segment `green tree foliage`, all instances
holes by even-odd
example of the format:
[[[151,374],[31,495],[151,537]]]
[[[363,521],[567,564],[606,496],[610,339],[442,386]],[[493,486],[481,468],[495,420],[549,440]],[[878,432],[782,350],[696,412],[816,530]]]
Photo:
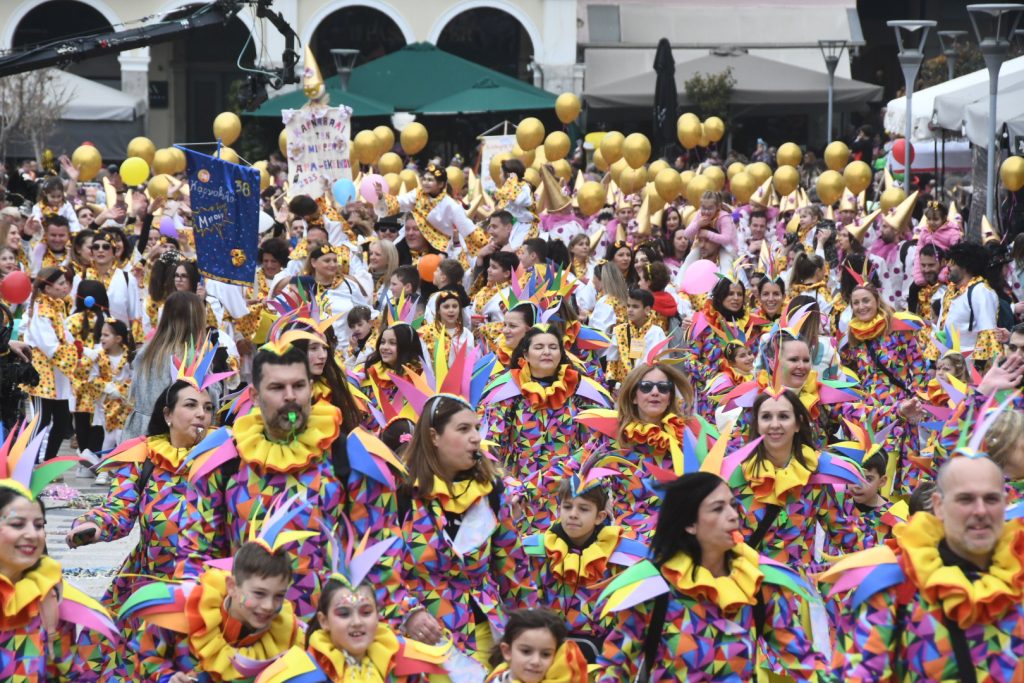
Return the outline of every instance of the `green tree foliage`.
[[[691,110],[703,119],[712,116],[718,116],[727,120],[728,108],[736,82],[731,67],[720,73],[704,75],[698,72],[684,83],[686,95],[691,104]]]

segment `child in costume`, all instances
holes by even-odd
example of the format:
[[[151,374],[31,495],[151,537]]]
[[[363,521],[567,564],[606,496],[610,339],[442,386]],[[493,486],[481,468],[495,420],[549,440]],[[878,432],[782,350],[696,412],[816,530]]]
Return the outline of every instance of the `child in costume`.
[[[418,331],[427,352],[432,355],[435,351],[444,353],[451,364],[455,354],[460,347],[473,344],[473,334],[464,324],[464,311],[469,305],[469,299],[460,285],[455,285],[437,292],[433,298],[436,308],[433,322],[420,327]]]
[[[95,408],[103,393],[103,386],[88,379],[100,353],[99,344],[105,317],[109,308],[106,289],[101,282],[93,280],[82,280],[79,285],[74,298],[75,310],[63,323],[81,354],[71,380],[74,410],[72,415],[78,450],[87,460],[94,460],[96,455],[104,450],[102,422],[97,426],[93,425]],[[107,484],[104,474],[98,483]]]
[[[524,546],[529,556],[538,590],[538,604],[557,612],[568,625],[569,637],[579,645],[588,662],[593,663],[602,649],[607,630],[598,617],[598,597],[607,584],[621,571],[647,556],[647,546],[626,528],[608,523],[609,496],[602,478],[608,476],[618,476],[615,471],[602,468],[599,458],[581,474],[571,474],[562,480],[557,491],[558,521],[546,531],[524,538]]]
[[[656,324],[656,319],[653,311],[654,297],[649,291],[638,289],[630,289],[626,310],[627,321],[615,325],[612,335],[612,343],[608,348],[606,355],[608,363],[608,380],[621,383],[640,360],[648,355],[651,349],[666,339],[666,332]]]
[[[569,639],[565,624],[560,615],[545,609],[515,610],[509,614],[508,624],[492,657],[497,666],[487,679],[487,683],[586,683],[588,679],[588,663],[574,641]]]
[[[89,382],[100,390],[100,396],[95,400],[92,421],[93,426],[102,429],[104,436],[102,446],[103,450],[112,450],[120,441],[121,433],[130,410],[126,397],[129,391],[132,377],[131,370],[131,362],[134,355],[134,345],[128,325],[122,321],[107,318],[102,325],[99,341],[100,348],[89,376]]]

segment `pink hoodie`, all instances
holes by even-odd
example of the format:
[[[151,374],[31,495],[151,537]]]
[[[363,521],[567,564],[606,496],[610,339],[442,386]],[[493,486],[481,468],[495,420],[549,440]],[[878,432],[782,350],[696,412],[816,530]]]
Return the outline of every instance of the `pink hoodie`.
[[[960,227],[954,222],[948,221],[933,232],[925,222],[922,226],[917,236],[917,248],[913,268],[913,279],[919,286],[924,284],[924,279],[921,273],[919,260],[922,248],[929,244],[933,244],[936,248],[946,251],[961,240],[963,236]]]
[[[731,248],[734,252],[737,248],[735,227],[731,214],[721,210],[715,218],[712,229],[704,228],[708,233],[708,239],[720,245],[724,248]],[[701,215],[699,210],[693,217],[684,232],[685,236],[692,241],[697,235],[700,228]]]

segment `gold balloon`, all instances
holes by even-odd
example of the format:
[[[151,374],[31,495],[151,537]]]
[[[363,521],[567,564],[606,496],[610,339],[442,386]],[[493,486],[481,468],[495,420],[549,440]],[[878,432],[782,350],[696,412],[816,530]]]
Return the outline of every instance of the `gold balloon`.
[[[527,168],[524,174],[524,179],[532,188],[536,189],[539,185],[541,181],[540,173],[534,168]]]
[[[900,187],[891,187],[883,192],[879,200],[879,204],[883,212],[885,212],[901,203],[906,197],[905,191]]]
[[[646,182],[646,172],[643,168],[636,169],[629,167],[622,170],[617,183],[625,194],[632,194],[637,192],[645,186]]]
[[[714,191],[721,191],[725,184],[725,174],[719,166],[708,166],[702,171],[702,175],[708,178],[712,181]]]
[[[389,152],[393,149],[395,142],[395,138],[394,133],[390,127],[385,125],[379,125],[372,130],[377,142],[378,153],[382,155]]]
[[[572,168],[568,161],[564,159],[559,159],[552,163],[556,177],[557,177],[563,180],[568,180],[572,174]]]
[[[356,158],[360,164],[372,164],[376,162],[378,158],[378,140],[372,130],[363,130],[357,133],[353,141],[353,150]]]
[[[799,184],[799,174],[795,167],[788,165],[778,167],[774,174],[773,181],[773,186],[778,194],[783,197],[788,195],[795,191]]]
[[[740,171],[731,178],[729,182],[730,190],[738,204],[746,204],[758,186],[753,176],[748,171]]]
[[[623,171],[630,167],[624,158],[620,158],[611,165],[610,170],[611,178],[619,185],[619,180]]]
[[[219,141],[224,145],[231,145],[237,140],[241,132],[242,124],[238,115],[232,112],[223,112],[218,114],[213,123],[213,129],[214,139]]]
[[[154,155],[154,159],[151,165],[154,174],[174,174],[176,160],[170,149],[166,148],[157,149]]]
[[[669,168],[669,163],[662,159],[657,159],[649,164],[647,167],[648,181],[650,183],[654,182],[658,174],[663,170]]]
[[[281,154],[287,158],[287,131],[283,129],[279,134],[278,143]]]
[[[737,161],[730,164],[727,169],[727,178],[730,180],[737,174],[746,170],[746,165],[741,162]]]
[[[527,151],[522,149],[518,144],[514,144],[512,152],[512,157],[522,161],[525,167],[529,167],[533,165],[536,159],[536,155],[535,150],[531,150]]]
[[[383,174],[393,173],[396,174],[400,172],[404,166],[401,157],[397,154],[393,152],[385,152],[380,158],[378,162],[378,169]]]
[[[692,123],[701,123],[699,117],[695,114],[691,112],[687,112],[679,116],[677,123],[687,122]]]
[[[555,107],[556,115],[561,122],[567,125],[573,122],[578,116],[581,110],[581,104],[579,98],[573,93],[566,92],[558,96],[555,103]]]
[[[1024,187],[1024,158],[1017,156],[1010,156],[1000,165],[1000,177],[1005,187],[1011,192],[1015,192]]]
[[[823,172],[817,179],[816,184],[817,193],[820,201],[826,205],[831,205],[840,199],[846,184],[842,174],[835,170],[830,169]]]
[[[594,181],[587,181],[581,187],[577,195],[577,199],[580,211],[585,216],[589,216],[601,210],[605,206],[606,192],[605,188],[601,183]]]
[[[623,146],[623,156],[631,168],[638,169],[646,163],[650,157],[651,151],[651,144],[647,137],[641,133],[633,133],[625,138]]]
[[[239,161],[239,155],[230,147],[224,146],[220,148],[220,158],[224,161],[237,164]]]
[[[701,147],[708,147],[710,143],[708,136],[703,123],[702,123],[700,127],[700,132],[701,130],[699,145]]]
[[[703,121],[704,129],[709,141],[714,142],[721,140],[725,132],[725,124],[719,117],[713,116]]]
[[[748,165],[745,170],[753,177],[759,186],[761,185],[772,175],[772,171],[766,162],[755,162]]]
[[[266,190],[270,185],[270,178],[269,171],[265,168],[259,168],[260,176],[260,188],[261,192]]]
[[[493,181],[497,185],[501,185],[501,180],[500,176],[501,170],[501,164],[506,160],[512,158],[511,154],[503,152],[492,156],[490,161],[489,168],[490,175]]]
[[[140,136],[132,139],[127,146],[127,158],[136,157],[141,158],[151,167],[156,150],[155,144],[148,137]]]
[[[666,167],[659,171],[654,179],[654,183],[657,194],[666,202],[670,202],[677,198],[682,190],[683,186],[682,180],[679,173],[673,169]]]
[[[147,189],[150,199],[166,197],[170,187],[171,176],[164,174],[154,175],[148,182]]]
[[[713,184],[711,179],[702,175],[697,175],[691,179],[687,185],[686,192],[688,202],[694,206],[698,206],[704,193],[709,191],[713,191]]]
[[[868,187],[872,180],[873,174],[870,166],[864,161],[857,160],[849,163],[844,170],[843,174],[846,186],[854,195],[858,195]]]
[[[428,141],[428,135],[427,130],[422,123],[414,122],[407,125],[400,133],[400,141],[403,151],[408,155],[414,155],[420,152],[426,145]]]
[[[687,192],[689,183],[696,175],[693,170],[687,170],[680,173],[681,186],[680,193],[684,198],[688,197]]]
[[[388,193],[392,195],[397,195],[399,192],[402,184],[402,180],[398,173],[387,173],[383,176],[388,188]]]
[[[567,134],[561,131],[554,131],[547,136],[543,146],[546,159],[550,161],[555,161],[565,158],[570,149],[571,142]]]
[[[798,145],[792,142],[788,142],[779,146],[777,153],[776,159],[778,166],[786,166],[797,167],[801,162],[803,157],[803,153]]]
[[[516,129],[516,140],[520,147],[525,151],[531,151],[535,149],[544,142],[545,130],[542,122],[538,119],[534,117],[527,117],[520,122]]]
[[[606,163],[613,165],[622,157],[622,150],[625,138],[619,131],[610,131],[602,139],[600,145],[600,150]]]
[[[173,169],[172,173],[177,174],[185,173],[187,165],[186,157],[183,151],[176,147],[170,147],[169,150],[173,159]]]
[[[98,174],[102,166],[102,158],[100,152],[95,146],[89,145],[82,145],[75,149],[72,155],[72,165],[79,170],[79,180],[84,181],[90,181]]]
[[[402,184],[409,190],[415,190],[419,185],[419,178],[415,171],[411,169],[405,169],[400,172],[399,176]]]
[[[825,148],[824,155],[825,162],[828,169],[841,172],[846,166],[849,160],[850,150],[848,146],[843,142],[838,140],[832,142]]]
[[[596,149],[593,154],[592,160],[597,169],[603,172],[607,172],[610,166],[605,159],[600,149]]]
[[[695,115],[691,114],[683,114],[679,119],[677,123],[677,137],[680,143],[687,149],[692,149],[698,146],[700,143],[702,132],[702,125]]]
[[[446,168],[446,172],[448,183],[456,192],[460,192],[465,187],[466,181],[465,175],[462,169],[454,166],[450,166]]]

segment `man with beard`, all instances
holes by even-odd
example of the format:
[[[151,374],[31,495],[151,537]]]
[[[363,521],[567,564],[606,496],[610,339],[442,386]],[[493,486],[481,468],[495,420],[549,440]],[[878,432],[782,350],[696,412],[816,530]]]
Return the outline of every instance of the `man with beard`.
[[[873,549],[873,563],[859,553],[837,564],[822,577],[833,583],[848,569],[867,567],[870,571],[846,595],[846,608],[834,661],[836,680],[853,681],[907,680],[922,681],[1010,681],[1024,678],[1024,575],[1017,549],[1024,540],[1024,527],[1016,520],[1004,523],[1006,497],[1003,471],[984,454],[962,453],[940,467],[932,497],[933,513],[920,512],[894,529],[895,542],[891,549]]]
[[[996,331],[999,305],[999,297],[985,277],[990,256],[985,247],[975,242],[961,241],[950,248],[947,255],[949,260],[949,284],[943,298],[936,330],[952,327],[959,330],[961,338],[961,348],[964,352],[973,351],[972,357],[977,361],[986,361],[999,353],[1000,349]]]
[[[941,271],[944,266],[945,254],[933,244],[928,244],[921,248],[918,254],[918,264],[924,283],[920,285],[913,281],[910,285],[907,304],[907,310],[923,319],[926,323],[933,324],[937,320],[945,287],[939,278]]]

